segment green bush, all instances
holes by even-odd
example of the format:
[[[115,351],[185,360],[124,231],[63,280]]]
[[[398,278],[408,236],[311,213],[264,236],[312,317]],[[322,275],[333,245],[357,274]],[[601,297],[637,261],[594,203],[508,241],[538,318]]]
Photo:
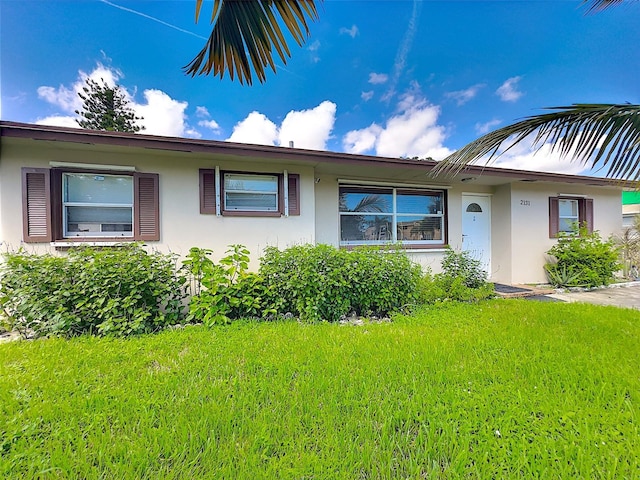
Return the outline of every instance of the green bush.
[[[578,235],[567,235],[560,237],[557,244],[552,247],[547,253],[553,257],[554,261],[546,264],[544,268],[550,283],[556,286],[565,287],[575,286],[592,287],[607,285],[613,280],[615,272],[622,268],[618,262],[619,254],[617,248],[612,240],[603,241],[598,232],[589,233],[586,228],[580,227]]]
[[[487,272],[482,269],[482,265],[480,261],[471,257],[470,253],[466,251],[455,252],[452,248],[447,248],[443,259],[441,263],[442,269],[442,276],[454,279],[460,279],[465,286],[472,289],[484,286],[487,282]]]
[[[87,333],[122,336],[153,331],[181,320],[184,278],[177,272],[175,255],[164,255],[157,252],[148,253],[138,244],[124,244],[117,247],[100,249],[84,247],[70,249],[67,255],[31,254],[21,250],[4,254],[4,262],[0,267],[0,311],[10,328],[38,336],[54,335],[71,336]]]
[[[451,301],[470,302],[490,298],[494,295],[494,285],[487,281],[487,272],[483,270],[480,261],[472,258],[467,251],[456,252],[448,247],[441,264],[442,272],[434,276],[428,275],[424,276],[420,285],[419,299],[422,303],[431,304],[443,301]]]
[[[281,251],[274,247],[267,248],[261,262],[260,273],[269,289],[269,303],[281,313],[290,312],[307,321],[336,321],[352,312],[361,315],[384,315],[416,300],[417,284],[421,276],[420,267],[412,262],[403,251],[391,248],[385,249],[361,248],[345,250],[326,245],[300,245]]]
[[[192,295],[190,303],[188,320],[202,321],[207,326],[230,323],[233,319],[264,316],[274,311],[267,307],[264,298],[267,290],[262,279],[259,275],[248,271],[249,257],[249,252],[243,245],[232,245],[217,265],[209,258],[213,251],[206,249],[192,248],[188,256],[183,263],[183,267],[192,275]]]

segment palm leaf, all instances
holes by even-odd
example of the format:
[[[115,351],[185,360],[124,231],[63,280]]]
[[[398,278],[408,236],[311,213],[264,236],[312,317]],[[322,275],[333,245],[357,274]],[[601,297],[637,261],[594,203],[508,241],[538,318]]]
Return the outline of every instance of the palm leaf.
[[[624,0],[583,0],[583,4],[588,8],[587,13],[591,13],[601,11],[610,7],[617,5],[622,4]]]
[[[281,27],[282,24],[300,46],[304,43],[309,34],[308,20],[316,20],[318,16],[315,0],[269,0],[259,1],[237,0],[214,0],[211,19],[213,29],[205,45],[192,61],[184,67],[185,72],[191,76],[212,74],[223,78],[226,71],[233,81],[236,76],[242,85],[246,81],[250,86],[253,80],[252,69],[260,82],[266,81],[266,68],[270,67],[275,73],[276,67],[273,55],[273,49],[284,64],[291,54]],[[202,0],[196,0],[196,22],[198,21],[202,5]]]
[[[434,170],[434,174],[454,174],[459,172],[467,165],[480,159],[486,159],[486,163],[507,152],[517,144],[527,139],[533,139],[533,148],[540,148],[546,143],[550,143],[552,151],[557,151],[564,157],[568,157],[572,161],[578,161],[594,169],[604,169],[608,178],[627,179],[636,181],[640,179],[640,105],[622,104],[575,104],[571,106],[548,108],[554,112],[528,117],[523,120],[491,132],[470,143],[443,160]],[[504,143],[508,145],[503,151],[498,150]]]

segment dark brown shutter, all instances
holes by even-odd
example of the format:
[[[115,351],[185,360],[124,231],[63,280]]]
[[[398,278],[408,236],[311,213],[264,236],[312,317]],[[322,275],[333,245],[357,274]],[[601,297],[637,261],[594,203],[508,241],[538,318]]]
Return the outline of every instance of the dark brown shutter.
[[[297,174],[288,174],[288,199],[289,215],[300,215],[300,176]]]
[[[199,169],[200,211],[201,214],[216,214],[216,202],[215,179],[215,170],[207,169]]]
[[[22,192],[23,214],[23,240],[28,243],[49,242],[52,240],[51,224],[51,197],[50,170],[45,168],[22,168]]]
[[[549,197],[549,238],[555,238],[558,236],[559,226],[559,214],[558,197]]]
[[[148,241],[156,241],[160,240],[159,201],[159,179],[158,174],[142,173],[134,173],[134,239]]]
[[[63,239],[63,214],[62,181],[62,171],[54,168],[51,171],[50,179],[51,183],[51,211],[52,233],[52,240],[58,240]]]
[[[587,232],[592,233],[594,228],[593,223],[593,199],[586,199],[580,202],[580,210],[579,214],[581,223],[586,224]]]

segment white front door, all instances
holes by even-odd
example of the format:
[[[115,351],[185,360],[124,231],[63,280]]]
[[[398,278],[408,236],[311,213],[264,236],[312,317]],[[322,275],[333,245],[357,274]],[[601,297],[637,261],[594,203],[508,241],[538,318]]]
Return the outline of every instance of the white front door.
[[[472,258],[479,260],[482,264],[482,268],[490,274],[491,256],[490,229],[491,221],[490,214],[491,196],[463,194],[462,199],[462,250],[469,252]]]

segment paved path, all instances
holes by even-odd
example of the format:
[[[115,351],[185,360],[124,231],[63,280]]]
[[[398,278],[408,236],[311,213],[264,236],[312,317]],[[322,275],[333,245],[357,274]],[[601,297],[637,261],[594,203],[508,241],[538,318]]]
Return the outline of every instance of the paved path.
[[[602,305],[610,305],[619,307],[632,308],[640,310],[640,281],[621,284],[617,284],[606,288],[583,292],[568,292],[547,294],[546,296],[567,302],[580,302],[597,304]]]

